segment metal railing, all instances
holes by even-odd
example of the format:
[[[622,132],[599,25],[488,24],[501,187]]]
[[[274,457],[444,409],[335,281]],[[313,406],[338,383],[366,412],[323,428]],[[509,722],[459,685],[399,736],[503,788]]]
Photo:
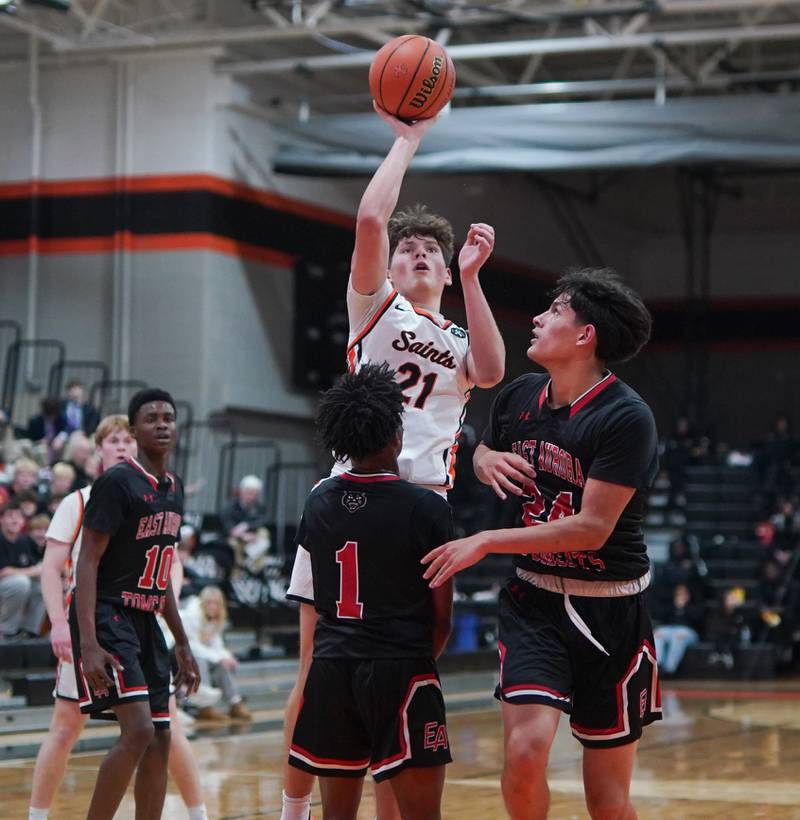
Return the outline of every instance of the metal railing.
[[[93,360],[72,360],[66,359],[53,364],[50,370],[48,382],[48,396],[61,396],[66,387],[71,381],[76,380],[85,385],[105,383],[109,380],[109,368],[104,362]]]
[[[130,380],[105,379],[93,383],[89,392],[89,403],[96,407],[101,417],[114,413],[127,413],[128,405],[131,397],[137,392],[148,387],[146,382],[139,380]]]
[[[49,375],[53,366],[65,359],[65,345],[57,340],[38,339],[28,340],[17,339],[7,347],[2,395],[2,406],[8,414],[13,423],[20,427],[27,425],[29,418],[39,413],[41,400],[47,396],[46,390],[49,386]]]
[[[221,512],[226,503],[234,496],[239,482],[245,475],[257,475],[264,483],[264,504],[269,509],[274,507],[275,494],[277,490],[275,483],[270,481],[272,469],[280,463],[280,449],[275,442],[265,439],[254,439],[238,436],[233,440],[222,445],[220,456],[217,489],[217,511]]]
[[[283,464],[277,464],[268,471],[267,486],[275,488],[272,506],[267,507],[267,519],[274,525],[273,544],[274,554],[284,557],[294,552],[293,539],[302,514],[307,496],[316,483],[324,477],[317,462],[291,462]]]
[[[0,365],[6,367],[7,356],[9,348],[21,338],[21,327],[17,321],[3,318],[0,322]],[[4,380],[5,383],[5,374],[3,374]]]
[[[186,510],[191,513],[205,513],[218,510],[218,485],[221,468],[223,447],[236,441],[236,433],[231,423],[226,420],[198,420],[179,424],[175,463],[176,470],[183,480],[187,491]]]

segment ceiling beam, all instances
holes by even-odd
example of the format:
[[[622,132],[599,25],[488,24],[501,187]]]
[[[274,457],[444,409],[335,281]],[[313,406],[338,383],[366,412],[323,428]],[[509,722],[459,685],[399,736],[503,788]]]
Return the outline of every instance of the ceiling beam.
[[[800,39],[800,24],[787,24],[743,28],[735,27],[686,31],[665,31],[619,35],[556,38],[469,44],[450,46],[447,51],[454,61],[541,55],[617,51],[632,49],[649,49],[671,46],[675,47],[732,42],[752,42]],[[370,65],[374,54],[371,50],[359,53],[224,63],[217,67],[220,73],[238,75],[287,73],[302,70],[318,71]]]

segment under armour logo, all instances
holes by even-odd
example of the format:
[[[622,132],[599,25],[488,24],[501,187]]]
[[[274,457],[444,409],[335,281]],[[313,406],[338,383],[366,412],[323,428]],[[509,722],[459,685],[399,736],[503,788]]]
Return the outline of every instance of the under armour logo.
[[[143,500],[147,503],[153,503],[155,500],[155,494],[149,493],[151,494],[144,494],[143,496]]]

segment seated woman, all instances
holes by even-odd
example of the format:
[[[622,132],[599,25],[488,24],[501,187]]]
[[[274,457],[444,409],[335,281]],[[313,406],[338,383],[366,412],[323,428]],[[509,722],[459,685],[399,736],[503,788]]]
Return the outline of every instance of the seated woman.
[[[233,719],[251,720],[252,716],[243,703],[235,681],[235,671],[239,662],[224,645],[223,634],[227,618],[227,609],[224,595],[218,587],[206,586],[198,597],[191,599],[181,614],[184,627],[199,668],[202,682],[222,689],[224,699],[229,705],[229,717]],[[205,706],[200,708],[197,718],[208,720],[226,719],[212,706]]]

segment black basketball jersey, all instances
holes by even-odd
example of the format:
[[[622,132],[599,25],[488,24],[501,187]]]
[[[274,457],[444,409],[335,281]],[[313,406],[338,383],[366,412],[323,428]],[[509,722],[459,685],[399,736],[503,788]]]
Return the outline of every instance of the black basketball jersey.
[[[519,526],[532,526],[568,516],[579,511],[586,481],[591,478],[637,489],[605,544],[600,550],[516,555],[513,564],[525,570],[584,580],[629,580],[641,577],[650,568],[642,528],[646,500],[644,491],[651,486],[658,468],[656,427],[651,410],[638,394],[608,371],[603,379],[568,406],[552,410],[547,401],[550,381],[547,374],[526,374],[508,385],[497,396],[482,440],[491,449],[518,453],[536,469],[536,478],[524,486],[524,496],[510,496],[506,503],[514,507],[514,518]]]
[[[167,473],[160,481],[133,459],[114,466],[99,477],[93,486],[84,514],[84,527],[109,534],[110,540],[98,566],[97,583],[97,599],[150,612],[159,611],[163,605],[164,595],[170,581],[171,568],[183,513],[183,483],[171,473]]]
[[[377,658],[430,657],[432,653],[432,592],[423,576],[424,568],[420,561],[427,552],[453,538],[452,516],[447,501],[437,493],[400,479],[394,474],[357,475],[349,472],[322,481],[308,496],[296,543],[310,552],[314,589],[314,603],[319,615],[314,641],[314,656],[322,658]]]

